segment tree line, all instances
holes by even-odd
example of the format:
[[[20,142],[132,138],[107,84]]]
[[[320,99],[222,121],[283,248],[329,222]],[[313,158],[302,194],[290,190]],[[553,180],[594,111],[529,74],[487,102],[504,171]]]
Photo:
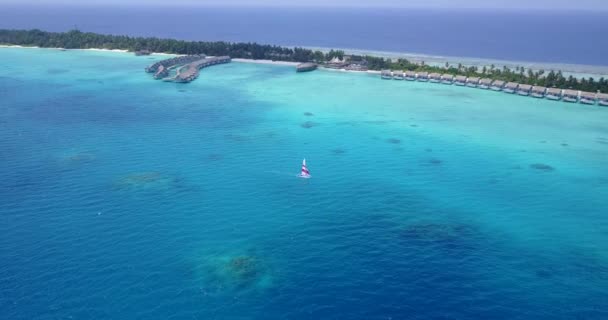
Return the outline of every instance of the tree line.
[[[326,53],[298,47],[290,48],[273,45],[266,45],[255,43],[235,43],[220,41],[211,42],[199,41],[188,41],[172,39],[162,39],[154,37],[135,37],[116,35],[105,35],[74,30],[67,32],[48,32],[36,29],[32,30],[12,30],[0,29],[0,44],[31,46],[47,48],[85,49],[93,48],[108,49],[119,49],[133,51],[148,50],[152,52],[182,54],[228,55],[234,58],[261,59],[296,62],[310,62],[325,63],[335,58],[343,59],[347,55],[341,50],[331,50]],[[572,76],[565,77],[561,71],[533,71],[519,66],[513,70],[506,67],[498,68],[494,66],[486,67],[469,67],[461,65],[432,66],[424,63],[414,63],[405,59],[396,60],[367,55],[349,55],[351,63],[363,63],[371,70],[389,69],[394,70],[424,71],[472,77],[482,77],[526,84],[594,92],[599,91],[608,93],[608,80],[604,78],[598,79],[588,78],[578,79]]]

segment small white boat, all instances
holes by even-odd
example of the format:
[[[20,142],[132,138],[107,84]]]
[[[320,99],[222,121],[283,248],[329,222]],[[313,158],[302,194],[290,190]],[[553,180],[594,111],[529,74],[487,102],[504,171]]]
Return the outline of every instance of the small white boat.
[[[306,165],[306,161],[307,160],[303,159],[301,172],[298,176],[298,177],[307,179],[312,177],[311,176],[309,170],[308,170]]]

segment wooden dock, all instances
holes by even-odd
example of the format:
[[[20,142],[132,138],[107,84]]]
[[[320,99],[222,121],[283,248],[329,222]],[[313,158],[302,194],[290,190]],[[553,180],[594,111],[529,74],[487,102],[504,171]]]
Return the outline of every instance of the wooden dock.
[[[156,62],[145,69],[147,73],[154,73],[154,79],[162,79],[165,81],[170,81],[182,83],[191,82],[197,78],[201,69],[214,65],[232,62],[230,56],[208,57],[204,55],[190,55],[188,56],[180,56]],[[169,77],[171,69],[176,69],[177,71],[176,75],[172,77]]]

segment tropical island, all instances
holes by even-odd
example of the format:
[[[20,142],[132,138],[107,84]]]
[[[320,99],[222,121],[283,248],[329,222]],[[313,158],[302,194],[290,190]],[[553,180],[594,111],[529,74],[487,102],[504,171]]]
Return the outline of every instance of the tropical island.
[[[530,70],[520,66],[514,70],[506,67],[498,68],[493,66],[480,68],[476,66],[451,65],[447,63],[443,66],[428,65],[423,62],[414,63],[402,58],[392,59],[369,55],[348,55],[342,50],[330,50],[326,52],[298,47],[291,48],[274,45],[267,45],[249,42],[245,43],[189,41],[151,37],[136,37],[117,35],[105,35],[74,30],[67,32],[48,32],[36,29],[30,30],[14,30],[0,29],[0,44],[7,45],[32,46],[44,48],[128,50],[138,54],[146,54],[152,52],[185,55],[195,55],[204,54],[212,56],[229,56],[233,58],[295,62],[313,62],[329,68],[364,71],[369,70],[402,70],[420,73],[437,73],[470,78],[484,78],[541,87],[577,90],[588,92],[608,92],[608,79],[603,77],[597,80],[591,77],[587,78],[565,77],[561,71]]]

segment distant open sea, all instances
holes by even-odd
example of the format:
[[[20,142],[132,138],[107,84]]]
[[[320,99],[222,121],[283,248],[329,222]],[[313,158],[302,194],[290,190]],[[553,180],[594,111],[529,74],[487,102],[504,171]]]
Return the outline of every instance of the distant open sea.
[[[534,62],[608,66],[608,18],[606,12],[563,12],[455,10],[344,9],[208,8],[127,7],[110,8],[54,6],[12,6],[0,4],[0,28],[38,28],[51,31],[64,31],[77,27],[82,30],[110,34],[122,34],[198,40],[248,41],[271,44],[413,53],[418,54]]]

